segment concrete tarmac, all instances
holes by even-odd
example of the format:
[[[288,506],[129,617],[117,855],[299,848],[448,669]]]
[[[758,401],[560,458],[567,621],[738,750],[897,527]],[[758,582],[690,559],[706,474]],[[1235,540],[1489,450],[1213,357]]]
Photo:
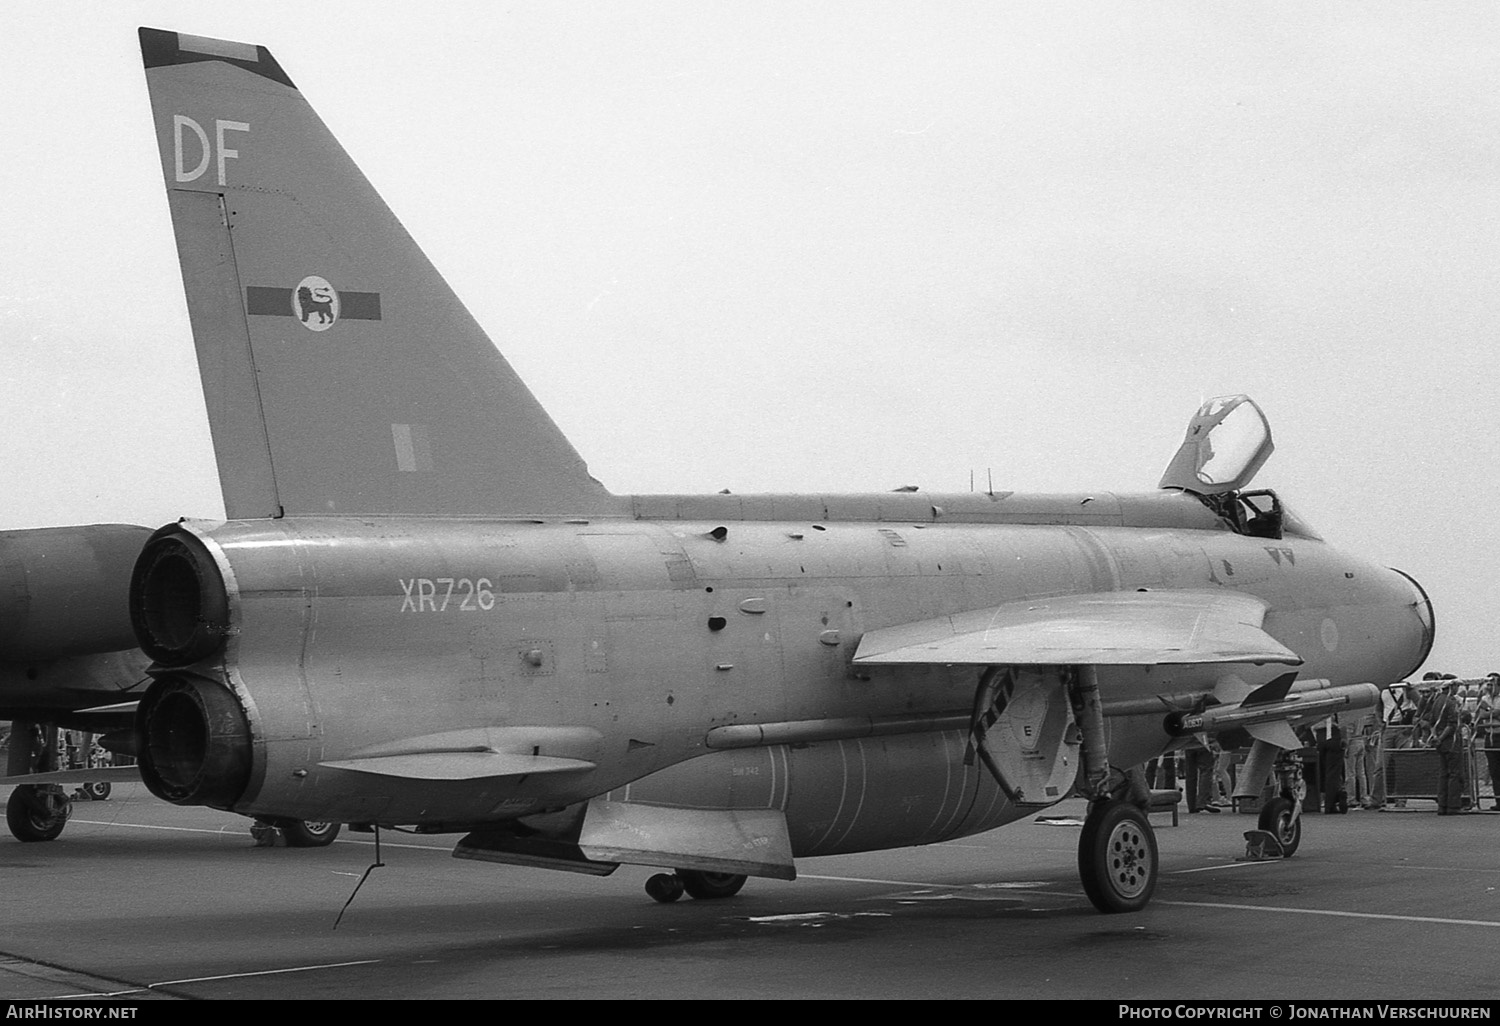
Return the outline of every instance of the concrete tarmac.
[[[1224,813],[1153,817],[1163,864],[1152,906],[1140,914],[1104,916],[1092,910],[1076,877],[1076,847],[1084,804],[1070,800],[1034,818],[978,837],[922,848],[803,860],[795,883],[752,879],[735,899],[656,904],[644,894],[649,868],[623,867],[607,879],[455,860],[449,854],[456,838],[382,834],[383,867],[375,868],[335,930],[335,918],[375,855],[371,836],[346,833],[328,849],[255,848],[240,816],[160,804],[139,785],[125,785],[106,802],[79,802],[61,840],[37,845],[0,837],[5,912],[0,919],[0,998],[33,999],[110,995],[131,999],[751,998],[1451,999],[1500,1000],[1500,814],[1436,817],[1434,804],[1414,801],[1407,810],[1307,816],[1300,853],[1271,864],[1241,861],[1253,817]]]

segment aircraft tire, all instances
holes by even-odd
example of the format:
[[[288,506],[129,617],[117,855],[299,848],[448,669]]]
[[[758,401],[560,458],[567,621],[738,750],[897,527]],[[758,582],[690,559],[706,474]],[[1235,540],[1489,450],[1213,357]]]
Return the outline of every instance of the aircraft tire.
[[[748,879],[745,875],[685,870],[678,870],[677,873],[687,894],[696,899],[719,899],[731,897],[739,892]]]
[[[340,833],[341,823],[329,822],[291,820],[278,824],[283,832],[288,847],[299,847],[303,848],[322,847],[332,844]]]
[[[647,881],[645,887],[647,893],[653,900],[663,903],[671,903],[677,901],[684,892],[684,884],[681,878],[674,874],[658,873],[650,877]]]
[[[8,827],[13,835],[21,842],[39,842],[55,840],[62,833],[71,812],[71,801],[65,796],[58,796],[59,804],[54,805],[47,801],[37,785],[18,785],[7,800],[6,814]],[[37,809],[45,803],[53,811],[44,814]]]
[[[1121,800],[1108,800],[1095,804],[1090,810],[1080,837],[1078,856],[1080,879],[1092,904],[1102,913],[1138,912],[1148,904],[1156,884],[1159,862],[1156,839],[1145,813],[1135,805]]]
[[[1293,819],[1294,804],[1289,798],[1278,796],[1266,802],[1259,813],[1258,828],[1272,834],[1281,845],[1283,856],[1288,857],[1294,854],[1300,844],[1302,833],[1302,820],[1300,816]]]
[[[112,784],[108,781],[87,782],[82,787],[89,800],[100,801],[108,800],[112,792]]]

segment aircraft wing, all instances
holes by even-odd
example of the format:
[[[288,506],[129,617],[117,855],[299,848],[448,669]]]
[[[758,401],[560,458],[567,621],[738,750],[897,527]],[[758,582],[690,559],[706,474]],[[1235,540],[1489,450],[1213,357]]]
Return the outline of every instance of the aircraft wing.
[[[61,784],[115,781],[124,783],[141,781],[138,767],[133,765],[65,769],[0,776],[0,787],[28,784]]]
[[[1250,595],[1215,590],[1092,593],[1022,601],[866,632],[853,659],[860,665],[964,664],[979,665],[1143,665],[1217,663],[1276,663],[1299,666],[1301,658],[1261,629],[1268,604]]]

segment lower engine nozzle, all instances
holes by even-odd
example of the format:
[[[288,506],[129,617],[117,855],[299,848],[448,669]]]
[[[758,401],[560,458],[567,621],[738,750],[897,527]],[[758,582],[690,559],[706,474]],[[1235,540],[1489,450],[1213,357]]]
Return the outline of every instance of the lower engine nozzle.
[[[135,742],[142,779],[155,796],[179,805],[206,805],[227,810],[240,798],[249,782],[253,749],[248,721],[236,696],[222,683],[195,675],[171,674],[156,681],[141,700],[136,713]]]

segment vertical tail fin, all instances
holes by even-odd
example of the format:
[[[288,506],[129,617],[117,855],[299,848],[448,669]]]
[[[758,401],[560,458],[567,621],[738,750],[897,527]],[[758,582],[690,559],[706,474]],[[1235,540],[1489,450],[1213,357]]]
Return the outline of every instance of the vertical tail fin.
[[[265,48],[143,28],[140,37],[168,195],[226,507],[231,519],[289,515],[518,515],[613,512],[618,506],[466,310]]]

